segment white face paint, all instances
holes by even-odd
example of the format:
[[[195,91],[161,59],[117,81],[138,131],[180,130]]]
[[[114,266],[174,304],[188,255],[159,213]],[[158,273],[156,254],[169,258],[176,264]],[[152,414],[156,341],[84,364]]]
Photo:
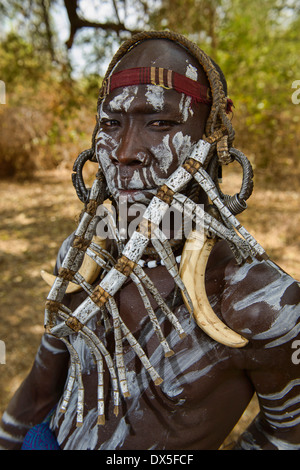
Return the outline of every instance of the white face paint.
[[[151,147],[152,152],[159,162],[159,166],[162,172],[166,173],[173,159],[173,155],[169,144],[170,135],[165,135],[163,138],[162,143],[160,144],[156,147]]]
[[[115,196],[116,186],[114,182],[118,176],[117,173],[117,169],[115,166],[111,165],[111,161],[110,156],[113,156],[118,144],[116,140],[109,135],[102,131],[98,133],[97,139],[100,145],[98,146],[99,150],[97,153],[97,157],[101,165],[103,171],[105,175],[108,187],[114,198]]]
[[[163,109],[164,103],[164,90],[162,87],[155,85],[147,85],[147,91],[145,95],[148,103],[152,105],[155,110],[160,111]]]
[[[193,114],[190,97],[174,92],[170,95],[164,88],[154,85],[147,85],[147,87],[130,86],[116,91],[111,99],[107,98],[100,108],[99,116],[101,125],[96,140],[96,155],[106,178],[109,189],[114,199],[118,202],[120,196],[125,196],[129,203],[138,202],[148,204],[157,190],[176,169],[190,155],[193,144],[202,136],[192,139],[190,132],[190,124]],[[192,67],[188,65],[186,74],[194,72]],[[195,123],[191,125],[195,128]]]
[[[190,64],[188,64],[186,71],[186,77],[190,78],[191,79],[197,81],[198,79],[198,73],[197,68],[193,66]]]
[[[186,122],[189,116],[193,116],[194,113],[192,107],[192,98],[183,94],[180,103],[180,110],[182,114],[182,118],[184,122]],[[198,73],[196,67],[195,67],[190,64],[189,63],[186,69],[186,77],[187,77],[193,80],[197,81],[198,77]]]
[[[193,145],[191,141],[191,137],[188,135],[183,135],[183,133],[182,132],[178,132],[173,138],[173,144],[179,157],[179,164],[181,164],[190,156],[192,147]]]
[[[183,122],[186,122],[190,114],[191,116],[193,115],[193,111],[191,106],[192,100],[192,98],[183,94],[180,102],[180,111],[182,115],[182,118]]]
[[[135,87],[124,87],[124,88],[121,94],[116,96],[112,101],[111,99],[110,106],[111,110],[115,112],[120,112],[124,111],[127,112],[138,91],[138,87],[137,86]]]
[[[172,163],[174,156],[169,143],[170,136],[166,135],[163,139],[163,142],[159,146],[150,148],[152,152],[160,162],[160,168],[163,173],[167,174],[169,168]],[[183,136],[182,132],[177,132],[174,136],[172,140],[173,148],[175,148],[176,153],[178,160],[179,165],[183,163],[186,158],[188,157],[191,152],[191,140],[190,136]],[[160,181],[160,185],[164,183]]]

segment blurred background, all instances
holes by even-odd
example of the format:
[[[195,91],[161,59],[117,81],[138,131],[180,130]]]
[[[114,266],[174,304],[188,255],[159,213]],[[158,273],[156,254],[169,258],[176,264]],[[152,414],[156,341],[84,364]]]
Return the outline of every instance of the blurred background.
[[[234,102],[233,123],[237,135],[235,145],[249,157],[255,171],[255,191],[249,202],[247,211],[239,217],[241,221],[266,249],[274,261],[296,278],[300,279],[299,256],[300,249],[299,220],[300,63],[299,58],[300,0],[131,0],[3,0],[0,5],[0,265],[0,338],[6,345],[6,363],[0,366],[0,414],[30,368],[43,331],[43,312],[45,299],[49,290],[40,277],[40,269],[53,270],[57,251],[62,241],[74,230],[81,207],[71,183],[72,165],[78,154],[89,147],[95,122],[97,96],[103,75],[112,55],[123,41],[135,32],[150,29],[168,29],[184,34],[198,44],[221,66],[228,81],[229,95]],[[230,165],[223,173],[223,191],[232,194],[238,191],[241,178],[237,167]],[[255,402],[241,420],[243,427],[251,419],[257,407]],[[85,180],[90,181],[97,168],[91,163],[85,171]]]

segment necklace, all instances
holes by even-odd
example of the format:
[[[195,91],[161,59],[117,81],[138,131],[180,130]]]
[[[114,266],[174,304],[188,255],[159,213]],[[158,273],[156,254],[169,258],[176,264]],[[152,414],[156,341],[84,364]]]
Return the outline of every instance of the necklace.
[[[150,268],[154,268],[158,266],[163,265],[165,264],[163,260],[159,259],[160,260],[153,260],[147,261],[143,260],[139,260],[138,263],[140,266],[146,268],[146,267]],[[181,255],[180,255],[176,257],[176,262],[179,264],[181,260]]]

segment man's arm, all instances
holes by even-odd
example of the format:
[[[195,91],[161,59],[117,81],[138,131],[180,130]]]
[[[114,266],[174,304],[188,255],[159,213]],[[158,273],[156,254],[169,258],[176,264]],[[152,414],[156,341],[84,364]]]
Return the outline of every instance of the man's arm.
[[[260,407],[260,413],[243,435],[239,439],[236,449],[262,450],[275,449],[300,449],[300,284],[270,261],[266,262],[254,261],[238,267],[234,264],[228,265],[226,272],[226,282],[222,305],[224,318],[229,327],[246,337],[249,341],[248,345],[240,350],[238,356],[240,361],[239,366],[246,372],[256,391]]]
[[[239,440],[233,450],[300,450],[299,438],[298,443],[294,443],[294,429],[287,432],[281,431],[278,429],[274,429],[266,423],[263,416],[260,413],[251,424],[247,430],[241,435]],[[300,433],[296,430],[297,435]]]
[[[287,360],[282,363],[278,362],[278,371],[262,370],[260,373],[256,372],[251,373],[253,383],[256,388],[260,406],[260,412],[245,432],[241,436],[236,446],[236,449],[247,450],[300,450],[300,369],[300,365],[289,364],[293,357],[292,352]],[[261,389],[267,389],[268,393],[261,393]],[[273,358],[276,359],[276,351]]]
[[[30,428],[36,424],[41,423],[57,403],[62,394],[68,371],[69,354],[64,344],[59,340],[49,335],[45,334],[42,338],[41,344],[37,353],[32,369],[11,400],[7,408],[3,414],[0,426],[0,448],[16,450],[20,449],[25,435]]]
[[[300,450],[300,332],[300,319],[299,288],[295,281],[281,298],[281,310],[267,330],[255,335],[252,340],[253,351],[249,353],[250,360],[248,374],[256,390],[260,406],[260,413],[240,439],[236,447],[237,449],[266,450]]]

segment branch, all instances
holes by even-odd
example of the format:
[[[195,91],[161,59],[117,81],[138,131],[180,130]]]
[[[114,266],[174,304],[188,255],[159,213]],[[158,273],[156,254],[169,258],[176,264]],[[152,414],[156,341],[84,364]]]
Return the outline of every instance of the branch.
[[[53,45],[53,37],[51,28],[50,24],[49,13],[49,6],[50,5],[46,4],[45,0],[42,0],[41,3],[43,18],[45,23],[46,31],[48,46],[52,61],[53,61],[57,62]]]
[[[124,31],[134,34],[139,31],[127,29],[124,24],[120,22],[116,23],[110,22],[102,23],[96,22],[92,22],[85,19],[79,17],[77,12],[78,6],[78,0],[64,0],[64,4],[67,12],[70,24],[70,34],[69,38],[66,42],[67,48],[71,49],[74,41],[75,35],[79,29],[88,27],[89,28],[101,29],[107,31],[113,31],[118,33]]]
[[[118,8],[116,2],[116,0],[112,0],[113,2],[113,4],[116,16],[119,24],[121,24],[120,16],[119,15]]]

